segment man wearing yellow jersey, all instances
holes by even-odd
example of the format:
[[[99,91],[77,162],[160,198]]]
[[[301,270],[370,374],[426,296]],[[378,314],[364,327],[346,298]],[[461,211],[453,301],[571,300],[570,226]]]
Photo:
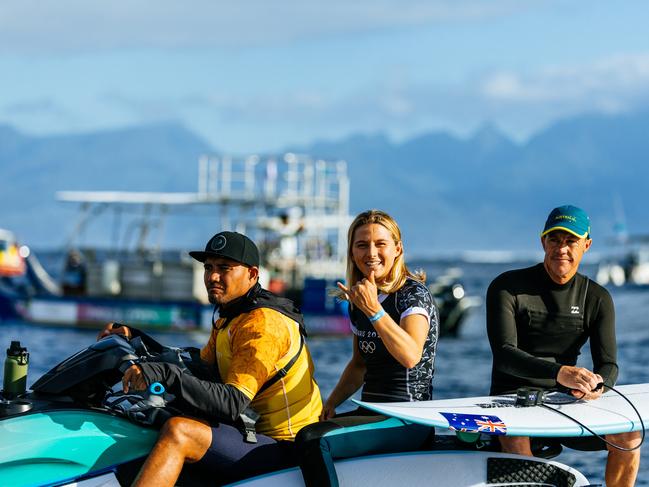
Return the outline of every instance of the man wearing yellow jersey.
[[[207,344],[201,351],[201,359],[219,370],[215,380],[201,380],[173,364],[148,362],[135,365],[126,370],[123,380],[124,392],[130,389],[141,390],[155,382],[161,382],[170,393],[179,398],[202,419],[179,416],[169,419],[162,428],[159,438],[133,485],[157,486],[174,485],[185,463],[197,463],[213,472],[214,483],[222,483],[295,464],[292,441],[301,428],[318,420],[322,407],[319,389],[313,377],[313,363],[304,342],[302,316],[290,300],[279,297],[261,288],[258,282],[259,256],[257,247],[247,236],[234,232],[221,232],[212,237],[203,251],[190,252],[191,256],[204,264],[204,280],[210,301],[219,315]],[[248,436],[235,426],[243,413],[260,416],[256,424],[256,435]],[[111,324],[99,336],[113,333],[130,334],[130,329]]]

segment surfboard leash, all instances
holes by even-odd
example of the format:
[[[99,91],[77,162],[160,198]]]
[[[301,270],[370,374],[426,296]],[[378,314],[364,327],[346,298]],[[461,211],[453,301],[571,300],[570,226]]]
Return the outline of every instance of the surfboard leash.
[[[617,445],[607,440],[601,435],[595,433],[592,429],[585,425],[575,418],[545,403],[545,398],[537,404],[543,407],[563,416],[577,424],[608,445],[616,449],[623,451],[633,451],[639,449],[643,444],[645,437],[645,427],[641,416],[637,409],[629,399],[622,393],[613,387],[602,384],[602,386],[617,393],[621,397],[629,404],[636,414],[640,422],[642,433],[640,443],[634,447],[628,448]],[[576,397],[575,400],[571,402],[563,403],[568,404],[575,403],[581,399]]]

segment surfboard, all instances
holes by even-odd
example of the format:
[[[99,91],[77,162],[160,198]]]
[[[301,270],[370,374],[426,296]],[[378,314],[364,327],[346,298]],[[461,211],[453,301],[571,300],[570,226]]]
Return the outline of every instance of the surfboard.
[[[374,487],[392,487],[396,485],[412,486],[483,487],[515,485],[536,486],[589,486],[589,482],[579,471],[558,462],[509,454],[473,451],[428,451],[395,454],[373,455],[335,461],[335,465],[340,487],[370,485]],[[231,485],[250,487],[304,487],[304,482],[299,468],[292,468],[241,481]]]
[[[546,406],[515,407],[515,395],[491,396],[412,402],[376,403],[354,400],[354,402],[367,409],[415,423],[459,431],[484,433],[494,435],[550,437],[569,437],[592,436],[589,431],[559,413],[563,413],[573,418],[599,434],[609,434],[636,431],[643,429],[639,417],[630,405],[614,391],[607,391],[599,399],[591,401],[576,400],[570,395],[556,392],[547,395]],[[629,399],[638,411],[646,428],[649,423],[649,383],[616,386],[616,389]]]

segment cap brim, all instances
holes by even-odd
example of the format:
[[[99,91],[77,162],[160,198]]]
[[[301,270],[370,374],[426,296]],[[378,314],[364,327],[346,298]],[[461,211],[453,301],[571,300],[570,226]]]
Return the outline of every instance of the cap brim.
[[[200,262],[204,262],[209,255],[209,253],[208,252],[200,251],[190,251],[189,254],[191,257]]]
[[[559,230],[567,232],[579,238],[587,238],[589,234],[588,230],[585,233],[581,234],[577,233],[575,230],[562,226],[554,226],[542,232],[541,237],[542,237],[553,231]]]
[[[233,258],[233,257],[216,252],[196,251],[190,251],[189,254],[191,257],[200,262],[204,263],[207,258],[212,257],[216,257],[228,259],[232,261],[237,262],[243,265],[251,267],[259,267],[259,264],[250,264],[242,262],[238,259]]]

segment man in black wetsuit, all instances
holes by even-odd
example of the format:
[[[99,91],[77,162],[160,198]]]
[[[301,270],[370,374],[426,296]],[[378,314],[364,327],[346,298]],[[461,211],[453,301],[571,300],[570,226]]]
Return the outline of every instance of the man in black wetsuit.
[[[548,389],[564,386],[577,397],[589,400],[597,399],[605,389],[600,384],[613,386],[617,378],[614,306],[610,295],[604,288],[577,272],[583,255],[591,246],[590,221],[586,213],[578,207],[567,205],[553,209],[540,236],[545,255],[543,263],[532,267],[503,273],[492,282],[487,292],[487,329],[493,356],[491,395],[516,392],[519,387],[538,387]],[[639,469],[640,450],[624,451],[608,446],[609,451],[606,472],[606,486],[633,486]],[[502,436],[498,439],[504,452],[532,455],[529,437]],[[600,450],[605,448],[605,443],[593,437],[579,439],[561,439],[561,444],[578,449]],[[625,448],[633,448],[640,443],[640,432],[606,435],[607,441]],[[581,347],[589,340],[594,370],[575,366]]]

